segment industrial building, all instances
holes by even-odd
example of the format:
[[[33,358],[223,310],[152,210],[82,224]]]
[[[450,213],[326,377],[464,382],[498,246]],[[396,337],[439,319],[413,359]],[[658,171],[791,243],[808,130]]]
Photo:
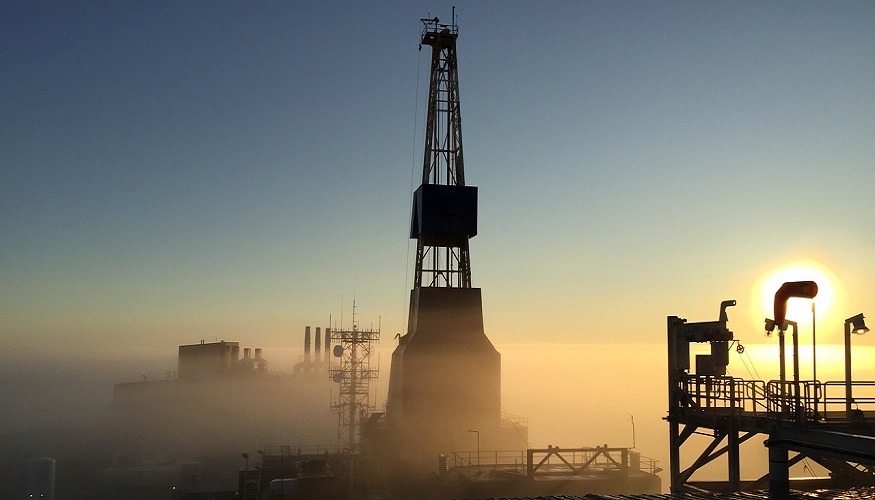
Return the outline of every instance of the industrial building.
[[[240,450],[254,450],[273,443],[322,444],[335,442],[337,422],[328,405],[332,384],[325,369],[320,377],[312,368],[305,371],[289,366],[285,373],[279,370],[271,371],[261,349],[240,348],[239,342],[220,341],[212,343],[204,342],[179,347],[178,371],[176,377],[170,371],[164,380],[148,380],[115,384],[113,390],[113,433],[118,443],[117,453],[132,462],[174,459],[190,459],[222,453],[238,457]],[[117,470],[112,474],[117,484],[122,473]],[[234,482],[228,473],[228,481]]]

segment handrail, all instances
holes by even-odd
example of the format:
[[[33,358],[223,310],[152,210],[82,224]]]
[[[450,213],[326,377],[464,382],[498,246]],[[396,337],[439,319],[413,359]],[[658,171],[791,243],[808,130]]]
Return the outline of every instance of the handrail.
[[[447,459],[447,466],[452,467],[473,468],[493,470],[516,470],[529,476],[543,474],[562,474],[599,473],[636,470],[656,474],[662,470],[655,459],[641,455],[629,448],[590,447],[580,448],[560,448],[551,446],[545,449],[514,450],[473,452],[469,451],[458,451],[450,453]],[[537,472],[543,468],[544,472]]]
[[[520,416],[502,411],[501,414],[501,422],[508,422],[514,425],[522,427],[528,427],[528,418],[524,416]]]
[[[285,457],[289,456],[314,455],[332,455],[339,454],[340,450],[336,445],[305,445],[301,446],[283,445],[265,447],[259,452],[266,457],[270,456]]]
[[[772,381],[748,380],[726,376],[711,376],[688,374],[679,376],[676,380],[683,397],[678,399],[682,409],[697,411],[716,411],[737,414],[743,412],[754,417],[764,416],[774,420],[794,422],[810,426],[826,420],[846,419],[846,383],[842,381],[831,381],[823,382],[810,380],[790,381]],[[852,381],[854,391],[853,406],[861,415],[863,411],[875,411],[875,381]]]

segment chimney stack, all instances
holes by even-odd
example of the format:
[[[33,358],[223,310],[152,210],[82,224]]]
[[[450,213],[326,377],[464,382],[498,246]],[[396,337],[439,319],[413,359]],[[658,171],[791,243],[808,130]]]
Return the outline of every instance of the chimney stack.
[[[321,357],[321,328],[316,326],[315,331],[315,358],[318,363]]]
[[[311,360],[310,354],[311,340],[311,331],[310,326],[305,326],[305,346],[304,344],[305,351],[305,362],[309,363]]]

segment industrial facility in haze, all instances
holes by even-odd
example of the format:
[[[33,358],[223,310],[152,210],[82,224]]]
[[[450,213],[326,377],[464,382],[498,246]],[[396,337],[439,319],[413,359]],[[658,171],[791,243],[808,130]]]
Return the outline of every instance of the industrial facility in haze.
[[[102,471],[99,482],[104,491],[124,493],[145,489],[152,492],[174,487],[178,491],[236,491],[237,480],[234,476],[241,450],[257,450],[276,443],[294,443],[302,448],[335,443],[337,432],[337,420],[330,410],[329,397],[334,385],[328,378],[328,353],[317,350],[311,358],[309,328],[307,327],[303,356],[297,364],[282,371],[271,371],[261,348],[243,348],[235,341],[203,342],[179,346],[177,371],[167,371],[165,379],[118,383],[113,387],[113,418],[110,432],[114,442],[114,462]]]
[[[113,392],[113,463],[101,470],[97,495],[122,498],[232,498],[252,500],[273,499],[439,499],[558,495],[660,493],[659,464],[628,447],[530,447],[527,418],[508,414],[501,403],[501,356],[485,333],[481,289],[474,287],[468,241],[477,235],[478,187],[466,185],[462,139],[456,44],[459,30],[454,20],[445,25],[437,18],[422,19],[421,46],[431,47],[431,65],[421,182],[414,194],[409,237],[417,243],[407,331],[398,337],[391,361],[387,403],[379,407],[371,384],[380,373],[370,362],[381,331],[357,325],[354,304],[352,327],[304,328],[304,354],[288,373],[272,368],[261,349],[242,348],[237,341],[201,342],[179,346],[177,371],[168,371],[164,379],[115,384]]]
[[[468,240],[477,235],[477,188],[465,184],[456,48],[458,32],[456,24],[442,25],[435,19],[425,19],[422,45],[431,47],[431,69],[421,184],[414,193],[410,237],[416,240],[414,286],[411,290],[407,333],[401,336],[393,354],[385,419],[371,426],[372,444],[390,449],[406,463],[433,462],[435,456],[447,450],[463,449],[470,444],[472,429],[489,449],[517,449],[528,437],[521,435],[509,446],[502,446],[501,423],[501,357],[484,332],[481,290],[473,286]]]
[[[456,43],[458,31],[455,21],[444,25],[436,18],[422,19],[421,45],[432,49],[421,183],[413,195],[410,236],[416,243],[414,282],[410,294],[407,332],[399,336],[392,356],[387,403],[383,411],[372,405],[363,388],[376,374],[367,361],[371,343],[379,339],[379,330],[331,331],[332,352],[340,361],[328,367],[331,378],[339,386],[340,400],[332,407],[339,412],[342,447],[338,455],[286,446],[261,451],[255,469],[247,464],[240,475],[239,488],[244,498],[262,498],[265,491],[273,498],[303,498],[450,499],[597,493],[608,494],[660,493],[661,487],[657,462],[625,447],[563,447],[531,448],[528,442],[528,420],[505,412],[501,403],[501,357],[485,333],[481,293],[473,284],[468,241],[477,235],[477,188],[466,184],[462,143]]]

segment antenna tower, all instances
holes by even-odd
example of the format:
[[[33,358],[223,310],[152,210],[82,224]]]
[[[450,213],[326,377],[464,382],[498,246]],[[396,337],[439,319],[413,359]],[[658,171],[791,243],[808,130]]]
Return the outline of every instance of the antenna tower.
[[[356,321],[355,309],[357,304],[353,300],[353,324],[351,329],[331,330],[331,336],[334,346],[333,356],[341,359],[338,367],[329,369],[329,375],[334,382],[339,384],[339,392],[338,401],[331,406],[332,412],[338,414],[338,447],[351,453],[357,452],[361,429],[361,421],[376,408],[370,401],[370,382],[378,378],[378,369],[371,368],[370,361],[374,343],[379,341],[380,333],[379,329],[360,330]]]

